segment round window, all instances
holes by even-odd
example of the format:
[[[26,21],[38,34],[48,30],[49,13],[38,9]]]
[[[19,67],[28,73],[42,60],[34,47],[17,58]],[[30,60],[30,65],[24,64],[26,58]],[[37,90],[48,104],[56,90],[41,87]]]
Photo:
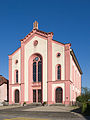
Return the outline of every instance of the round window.
[[[57,57],[60,57],[61,54],[59,53],[57,53]]]
[[[36,39],[34,42],[34,46],[37,46],[38,42]]]
[[[40,59],[37,57],[34,59],[37,61]]]

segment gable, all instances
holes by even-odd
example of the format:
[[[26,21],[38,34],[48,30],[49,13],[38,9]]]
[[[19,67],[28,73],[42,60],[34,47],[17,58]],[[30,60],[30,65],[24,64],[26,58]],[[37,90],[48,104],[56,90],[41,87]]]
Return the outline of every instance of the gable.
[[[47,37],[43,35],[40,35],[42,34],[35,32],[37,33],[34,33],[30,35],[26,36],[23,40],[20,41],[23,41],[25,45],[30,41],[36,36],[45,40],[47,40],[48,37]]]
[[[44,54],[42,53],[47,52],[47,40],[44,39],[38,36],[34,36],[32,39],[28,40],[28,41],[25,45],[25,54],[29,55],[27,57],[31,54],[38,53]],[[39,43],[35,46],[34,47],[34,42],[36,41]]]

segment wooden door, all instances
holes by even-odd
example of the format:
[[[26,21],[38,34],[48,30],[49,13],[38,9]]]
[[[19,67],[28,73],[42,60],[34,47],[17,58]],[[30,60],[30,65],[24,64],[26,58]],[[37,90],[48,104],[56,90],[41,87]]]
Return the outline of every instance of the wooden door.
[[[36,102],[36,90],[33,90],[33,102]]]
[[[19,103],[19,90],[16,90],[15,93],[15,103]]]
[[[38,90],[38,102],[42,102],[42,90]]]
[[[56,91],[56,103],[62,103],[62,88],[57,88]]]

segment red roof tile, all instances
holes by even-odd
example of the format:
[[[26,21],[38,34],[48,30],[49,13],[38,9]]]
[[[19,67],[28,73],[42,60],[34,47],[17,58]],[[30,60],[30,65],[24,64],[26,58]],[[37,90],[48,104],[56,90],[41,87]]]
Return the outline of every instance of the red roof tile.
[[[6,84],[8,84],[8,80],[4,77],[1,75],[0,76],[0,86],[5,83]]]

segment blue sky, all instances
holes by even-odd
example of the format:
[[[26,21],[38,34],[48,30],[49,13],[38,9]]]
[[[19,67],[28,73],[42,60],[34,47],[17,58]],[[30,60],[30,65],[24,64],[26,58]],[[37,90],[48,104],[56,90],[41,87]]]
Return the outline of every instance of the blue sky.
[[[4,76],[8,79],[8,54],[10,54],[14,51],[19,47],[20,47],[20,42],[19,40],[23,38],[31,31],[33,27],[33,23],[36,19],[39,23],[39,29],[44,31],[47,32],[53,32],[54,34],[54,39],[61,42],[65,43],[69,43],[70,42],[78,60],[83,72],[82,79],[82,86],[90,88],[90,0],[44,0],[46,1],[40,0],[0,0],[0,74]]]

